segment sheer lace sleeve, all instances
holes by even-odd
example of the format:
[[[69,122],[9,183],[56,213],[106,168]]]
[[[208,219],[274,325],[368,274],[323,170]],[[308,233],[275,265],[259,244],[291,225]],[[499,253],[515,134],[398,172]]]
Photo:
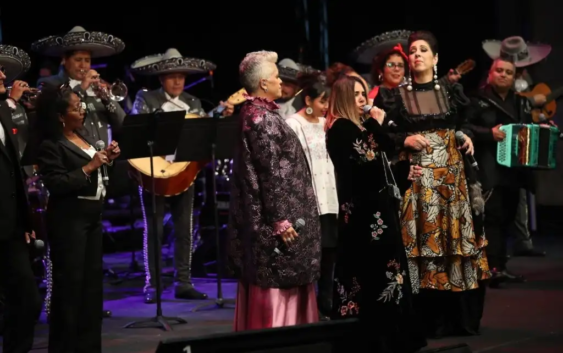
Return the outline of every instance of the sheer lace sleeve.
[[[379,91],[374,101],[374,105],[385,111],[387,115],[383,125],[388,128],[387,132],[390,138],[393,142],[394,150],[394,154],[399,152],[404,147],[404,143],[407,136],[405,132],[400,132],[398,128],[401,123],[401,105],[402,103],[398,89],[387,89],[383,87],[380,87]]]
[[[456,130],[460,130],[472,139],[474,138],[473,132],[470,126],[470,116],[472,113],[471,104],[471,100],[465,95],[462,84],[456,83],[451,83],[447,80],[441,82],[446,86],[449,93],[450,99],[450,103],[452,108],[456,109],[457,113]]]

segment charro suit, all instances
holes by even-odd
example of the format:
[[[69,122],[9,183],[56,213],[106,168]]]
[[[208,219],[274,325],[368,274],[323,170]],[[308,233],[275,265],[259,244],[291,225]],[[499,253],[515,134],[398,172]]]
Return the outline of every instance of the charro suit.
[[[84,127],[80,133],[86,137],[94,141],[103,140],[107,146],[109,141],[108,130],[108,126],[111,126],[112,131],[117,131],[121,126],[126,114],[120,105],[115,102],[104,102],[100,99],[90,95],[82,89],[80,85],[75,85],[73,89],[87,105],[87,113],[84,122]],[[41,85],[59,87],[69,81],[69,78],[62,69],[59,74],[39,79],[37,88]]]
[[[163,224],[166,202],[170,204],[171,213],[174,226],[175,242],[174,246],[175,278],[177,289],[176,293],[178,297],[178,290],[190,291],[192,299],[203,298],[193,288],[191,277],[192,247],[193,243],[192,232],[192,224],[194,193],[193,184],[188,190],[178,195],[168,197],[156,196],[156,208],[158,228],[157,233],[158,240],[162,242],[163,232]],[[132,113],[137,114],[151,113],[157,109],[167,110],[165,104],[172,104],[172,108],[176,110],[184,110],[188,113],[192,113],[205,116],[200,100],[184,92],[174,100],[161,89],[150,91],[139,91],[134,102]],[[149,270],[145,287],[145,293],[150,294],[154,285],[155,272],[154,246],[152,225],[152,196],[147,192],[142,192],[144,201],[142,205],[147,227],[145,228],[144,247],[149,250],[146,252]],[[151,298],[144,298],[147,303],[152,302]]]

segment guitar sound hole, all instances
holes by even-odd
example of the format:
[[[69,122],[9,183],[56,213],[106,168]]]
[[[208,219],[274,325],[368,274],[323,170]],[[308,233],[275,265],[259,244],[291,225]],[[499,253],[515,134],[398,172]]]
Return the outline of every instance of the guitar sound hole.
[[[159,171],[163,174],[165,173],[165,170],[163,170]]]

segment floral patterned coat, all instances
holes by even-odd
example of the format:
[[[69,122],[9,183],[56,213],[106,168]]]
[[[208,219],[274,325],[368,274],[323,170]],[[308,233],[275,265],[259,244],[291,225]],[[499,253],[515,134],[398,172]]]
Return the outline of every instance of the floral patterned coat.
[[[240,114],[242,134],[233,159],[233,166],[229,228],[229,259],[230,267],[241,281],[266,288],[290,288],[313,283],[319,278],[321,252],[319,214],[310,171],[303,150],[296,134],[285,122],[279,114],[277,104],[264,99],[248,97],[248,100],[242,108]],[[278,235],[294,224],[299,219],[305,220],[305,226],[298,231],[299,236],[287,247]]]
[[[390,348],[388,352],[411,352],[425,345],[425,339],[417,334],[418,327],[412,309],[412,295],[406,255],[399,227],[399,199],[392,196],[387,187],[387,181],[392,182],[389,168],[386,176],[382,152],[387,153],[387,158],[391,159],[394,148],[394,144],[383,127],[372,118],[367,119],[361,128],[350,120],[341,118],[336,120],[327,133],[327,147],[336,171],[338,196],[340,205],[339,220],[339,236],[338,253],[335,274],[334,319],[359,315],[370,329],[370,345]]]

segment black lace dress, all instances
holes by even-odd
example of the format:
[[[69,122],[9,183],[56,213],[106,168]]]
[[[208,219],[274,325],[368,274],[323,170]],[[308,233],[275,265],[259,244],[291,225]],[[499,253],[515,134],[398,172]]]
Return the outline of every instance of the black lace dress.
[[[412,310],[412,291],[409,279],[407,260],[399,229],[399,200],[391,195],[387,186],[394,178],[384,168],[386,161],[382,151],[394,151],[393,143],[380,124],[370,118],[360,127],[350,120],[342,118],[336,120],[327,133],[327,148],[335,167],[339,205],[339,239],[335,278],[334,318],[345,318],[358,315],[363,324],[364,332],[351,340],[358,346],[351,351],[397,353],[415,352],[426,344]]]

